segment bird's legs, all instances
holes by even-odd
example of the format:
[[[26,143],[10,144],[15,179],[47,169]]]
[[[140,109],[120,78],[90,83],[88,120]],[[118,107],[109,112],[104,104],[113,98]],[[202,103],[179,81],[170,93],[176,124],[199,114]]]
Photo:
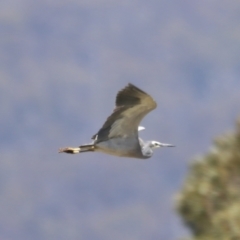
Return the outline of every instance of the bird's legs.
[[[76,154],[81,152],[85,152],[94,151],[95,147],[93,144],[84,144],[86,145],[82,145],[78,147],[71,147],[61,148],[59,149],[59,153],[63,153],[63,152],[71,154]]]
[[[65,148],[61,148],[59,149],[59,153],[63,153],[63,152],[71,154],[75,154],[80,153],[81,150],[80,147],[72,148],[74,147],[67,147]]]

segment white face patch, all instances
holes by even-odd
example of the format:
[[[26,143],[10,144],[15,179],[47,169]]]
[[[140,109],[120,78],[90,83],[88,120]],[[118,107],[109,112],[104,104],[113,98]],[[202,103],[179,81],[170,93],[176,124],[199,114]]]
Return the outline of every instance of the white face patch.
[[[138,131],[144,130],[145,128],[146,127],[140,126],[138,126]]]
[[[161,146],[161,143],[156,141],[151,141],[152,146],[153,148],[157,148]]]

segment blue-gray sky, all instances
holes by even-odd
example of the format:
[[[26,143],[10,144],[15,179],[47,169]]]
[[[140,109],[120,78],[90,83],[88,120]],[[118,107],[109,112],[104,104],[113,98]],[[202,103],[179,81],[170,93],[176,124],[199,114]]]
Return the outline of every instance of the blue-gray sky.
[[[0,201],[1,205],[0,224],[0,238],[24,240],[29,239],[64,239],[112,240],[129,239],[133,240],[158,239],[170,240],[177,239],[188,234],[180,219],[174,211],[174,197],[181,187],[187,172],[187,166],[193,157],[207,151],[214,137],[232,128],[239,113],[240,90],[240,3],[232,0],[195,1],[181,0],[133,0],[113,1],[107,0],[51,0],[40,1],[26,0],[1,0],[0,5],[0,93],[1,106],[0,133],[1,168]],[[118,158],[97,153],[84,154],[73,156],[57,154],[58,147],[75,146],[89,142],[92,135],[96,133],[113,109],[116,93],[130,81],[153,96],[158,104],[158,108],[147,116],[141,125],[147,128],[141,135],[146,140],[151,139],[176,144],[177,148],[156,150],[153,157],[146,161]]]

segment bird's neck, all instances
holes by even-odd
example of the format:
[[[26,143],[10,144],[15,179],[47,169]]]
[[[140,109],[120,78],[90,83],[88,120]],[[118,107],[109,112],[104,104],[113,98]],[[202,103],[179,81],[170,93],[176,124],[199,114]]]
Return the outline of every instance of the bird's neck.
[[[150,146],[151,142],[149,141],[145,143],[143,143],[143,144],[141,148],[142,148],[142,154],[147,158],[151,157],[153,153],[153,151],[151,147]]]

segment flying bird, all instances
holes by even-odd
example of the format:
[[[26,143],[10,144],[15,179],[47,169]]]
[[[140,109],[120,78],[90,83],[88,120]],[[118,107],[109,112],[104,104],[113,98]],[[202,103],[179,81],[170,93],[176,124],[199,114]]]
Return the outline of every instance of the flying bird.
[[[59,149],[59,153],[66,153],[75,154],[85,152],[101,152],[121,157],[127,157],[143,159],[150,158],[153,154],[153,149],[161,147],[173,147],[173,145],[156,141],[148,141],[144,142],[138,135],[138,131],[145,129],[145,128],[139,125],[143,117],[158,106],[151,96],[134,85],[129,83],[126,87],[119,91],[116,97],[115,108],[112,114],[107,119],[100,130],[92,137],[93,141],[89,144],[82,145],[78,147],[68,147]]]

